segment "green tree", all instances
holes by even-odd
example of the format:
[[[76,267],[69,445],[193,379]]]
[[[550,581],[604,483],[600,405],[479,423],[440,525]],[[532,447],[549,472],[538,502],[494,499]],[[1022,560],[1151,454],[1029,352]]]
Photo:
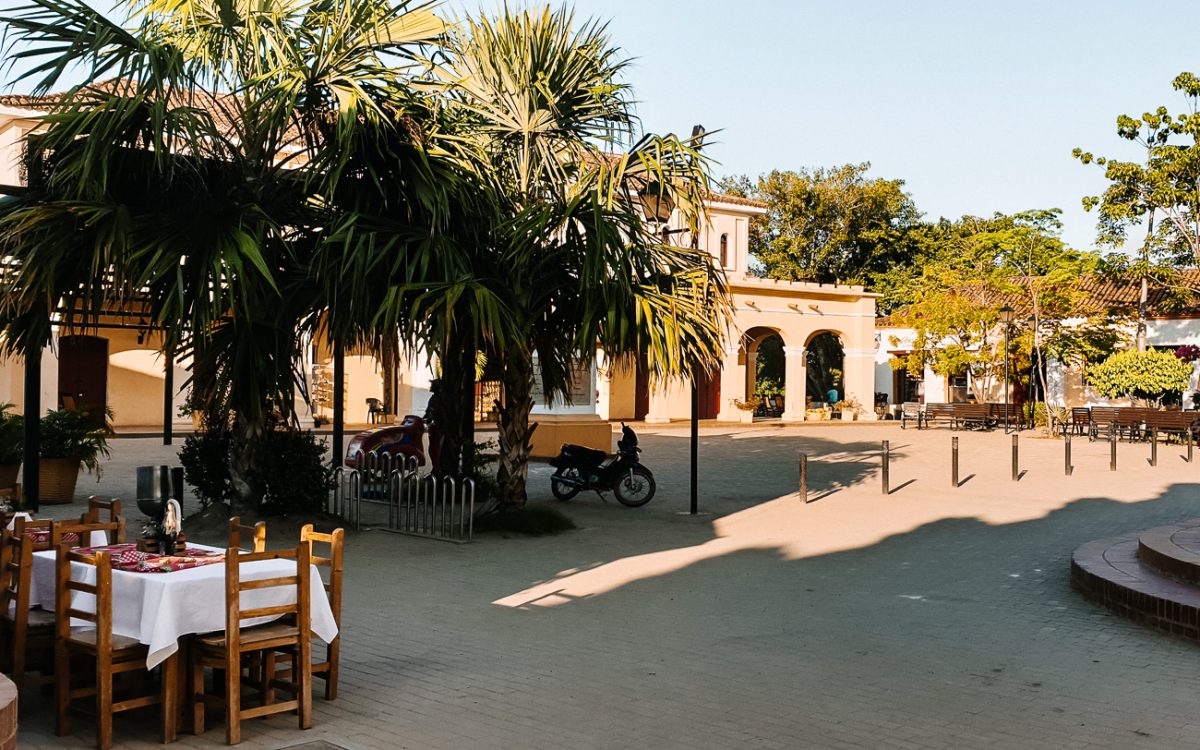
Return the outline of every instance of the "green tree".
[[[1172,80],[1173,88],[1183,94],[1186,112],[1173,114],[1163,105],[1138,117],[1121,114],[1117,119],[1117,136],[1141,147],[1146,154],[1142,162],[1111,159],[1076,148],[1072,154],[1083,163],[1101,165],[1110,184],[1101,195],[1083,198],[1084,209],[1098,211],[1098,241],[1103,245],[1120,248],[1127,245],[1129,230],[1146,222],[1146,234],[1135,260],[1120,259],[1109,267],[1117,279],[1139,279],[1141,288],[1137,320],[1136,342],[1139,350],[1146,350],[1146,318],[1150,283],[1173,288],[1180,297],[1191,297],[1197,290],[1183,289],[1177,267],[1200,264],[1200,112],[1200,79],[1185,71]]]
[[[1110,398],[1126,398],[1144,400],[1158,405],[1166,395],[1181,392],[1187,388],[1193,371],[1192,364],[1177,357],[1172,352],[1151,350],[1143,351],[1130,350],[1116,353],[1104,361],[1088,370],[1088,383],[1100,395]]]
[[[907,232],[918,223],[920,216],[910,196],[903,191],[904,181],[868,177],[869,163],[795,171],[771,171],[753,183],[745,177],[732,176],[718,183],[721,190],[762,200],[768,204],[768,214],[753,223],[749,248],[766,276],[781,279],[826,282],[867,283],[896,264],[907,264],[910,249],[906,239]]]
[[[601,23],[576,24],[570,9],[514,12],[468,20],[451,38],[449,56],[433,71],[462,130],[439,141],[489,189],[499,208],[475,272],[490,276],[496,303],[491,352],[502,360],[503,401],[501,405],[499,478],[503,503],[510,507],[524,504],[535,367],[547,398],[569,397],[572,370],[593,360],[598,346],[617,359],[643,354],[658,380],[716,363],[729,304],[722,277],[705,252],[664,242],[657,225],[643,217],[639,193],[672,200],[685,227],[694,232],[700,223],[707,175],[695,142],[672,137],[644,137],[631,145],[634,121],[629,90],[620,80],[627,63]],[[431,315],[448,308],[441,293],[426,296],[425,307]]]
[[[30,66],[19,80],[30,81],[36,94],[52,92],[67,70],[81,65],[87,78],[58,99],[45,130],[28,138],[29,191],[0,208],[0,251],[14,263],[1,288],[0,323],[8,352],[37,354],[50,340],[52,320],[69,329],[89,326],[104,309],[137,309],[165,331],[166,351],[194,357],[195,370],[209,375],[193,382],[193,395],[220,423],[233,425],[229,465],[233,490],[243,504],[258,504],[265,490],[252,479],[256,453],[277,410],[293,425],[302,326],[315,330],[339,287],[314,277],[313,261],[341,214],[330,199],[362,137],[388,129],[396,140],[414,140],[404,64],[418,46],[437,40],[444,27],[428,10],[377,0],[347,0],[339,3],[277,2],[261,6],[184,0],[128,0],[119,7],[133,24],[124,28],[79,0],[25,0],[4,13],[8,59]]]

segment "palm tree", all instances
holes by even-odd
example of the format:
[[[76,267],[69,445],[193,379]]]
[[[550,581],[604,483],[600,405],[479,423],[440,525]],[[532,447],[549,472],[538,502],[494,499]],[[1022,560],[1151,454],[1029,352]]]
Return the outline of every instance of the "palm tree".
[[[8,351],[30,355],[49,343],[51,318],[69,328],[94,324],[100,311],[133,307],[164,329],[167,349],[196,357],[195,368],[212,374],[199,394],[214,412],[234,415],[235,439],[230,472],[242,501],[257,501],[247,476],[273,409],[292,421],[301,325],[343,305],[336,282],[314,275],[315,262],[328,241],[328,228],[346,220],[333,197],[339,185],[359,179],[348,159],[364,141],[385,132],[395,142],[420,142],[406,111],[415,97],[405,84],[417,49],[438,40],[444,26],[424,5],[384,0],[279,0],[249,5],[207,0],[125,0],[132,27],[124,28],[79,0],[26,0],[3,15],[8,61],[30,66],[18,79],[33,83],[34,94],[49,94],[69,68],[83,66],[87,79],[56,99],[45,130],[28,138],[29,191],[0,208],[0,254],[13,260],[0,285],[0,325]],[[342,335],[368,335],[352,325],[335,329]]]
[[[707,179],[706,164],[693,142],[673,137],[646,137],[631,145],[635,123],[627,86],[619,81],[626,62],[611,43],[605,26],[591,21],[577,25],[570,9],[546,9],[468,20],[450,38],[448,59],[433,68],[434,78],[448,97],[448,107],[461,113],[458,130],[439,139],[493,194],[498,210],[475,268],[475,278],[492,279],[491,294],[505,323],[491,327],[494,348],[502,357],[503,402],[500,409],[500,480],[504,505],[523,506],[532,428],[529,424],[535,375],[539,375],[546,398],[569,398],[572,369],[591,363],[599,346],[612,359],[645,356],[656,379],[675,377],[716,362],[725,328],[728,299],[723,280],[705,251],[671,246],[643,214],[639,193],[668,194],[693,237],[701,224]]]

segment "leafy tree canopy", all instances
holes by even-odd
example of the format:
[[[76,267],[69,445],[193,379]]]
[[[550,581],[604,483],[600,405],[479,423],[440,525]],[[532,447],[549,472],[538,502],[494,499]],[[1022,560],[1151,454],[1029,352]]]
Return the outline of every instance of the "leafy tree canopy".
[[[1131,398],[1159,402],[1167,394],[1180,392],[1187,389],[1194,366],[1170,352],[1153,350],[1143,351],[1130,350],[1114,354],[1103,362],[1089,369],[1088,374],[1089,385],[1100,395],[1110,398]]]

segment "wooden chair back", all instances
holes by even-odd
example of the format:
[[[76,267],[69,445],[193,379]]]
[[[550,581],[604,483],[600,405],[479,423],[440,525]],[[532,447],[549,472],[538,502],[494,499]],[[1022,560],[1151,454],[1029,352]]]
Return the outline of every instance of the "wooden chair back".
[[[308,545],[302,544],[295,549],[250,552],[246,553],[235,547],[229,548],[225,556],[226,576],[226,627],[225,636],[231,652],[238,652],[242,621],[263,617],[292,618],[305,641],[310,637],[310,593],[311,559]],[[248,609],[241,609],[241,595],[244,591],[283,587],[296,587],[296,595],[293,603]],[[291,559],[296,561],[296,574],[270,578],[247,580],[241,579],[241,566],[258,560]],[[234,673],[239,672],[235,662]]]
[[[51,540],[53,536],[53,531],[56,524],[53,520],[45,519],[32,520],[17,516],[14,520],[14,534],[30,539],[32,551],[44,551],[52,548]],[[34,539],[35,533],[38,538]]]
[[[111,611],[112,593],[111,589],[112,571],[108,552],[81,553],[66,543],[57,545],[55,600],[56,624],[56,639],[62,641],[70,638],[72,618],[94,624],[96,631],[96,648],[99,653],[112,653],[112,632]],[[95,568],[94,584],[71,578],[71,565],[74,561]],[[73,594],[93,596],[94,602],[92,609],[76,609],[72,604]]]
[[[29,643],[30,595],[33,543],[23,532],[17,533],[4,529],[0,542],[0,612],[10,632],[10,638],[4,663],[17,686],[22,688],[26,681],[26,665]]]
[[[107,544],[124,544],[124,524],[122,520],[114,522],[55,522],[51,534],[51,547],[57,549],[64,544],[70,547],[91,547],[91,532],[100,531],[105,533],[107,540]]]
[[[81,517],[81,522],[101,522],[104,515],[110,523],[122,518],[121,509],[121,500],[117,498],[106,499],[94,495],[88,497],[88,509]]]
[[[253,526],[243,525],[239,517],[234,516],[229,520],[229,548],[241,549],[243,538],[251,540],[252,544],[251,552],[256,553],[264,552],[266,548],[266,523],[262,521],[258,522]]]
[[[325,681],[327,701],[336,699],[338,681],[340,670],[340,641],[343,563],[344,529],[339,528],[330,533],[315,532],[311,523],[301,528],[301,543],[308,546],[310,553],[310,560],[313,565],[328,569],[328,579],[324,584],[334,619],[339,629],[339,634],[327,647],[326,659],[322,662],[315,662],[312,667],[314,675],[321,676]],[[318,544],[328,547],[325,555],[318,554],[313,548]]]

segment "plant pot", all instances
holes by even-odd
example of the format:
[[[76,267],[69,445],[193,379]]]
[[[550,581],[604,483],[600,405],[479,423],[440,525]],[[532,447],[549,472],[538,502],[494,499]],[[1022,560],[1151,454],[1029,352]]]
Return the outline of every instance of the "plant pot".
[[[0,489],[14,488],[17,484],[21,463],[6,465],[0,465]]]
[[[41,503],[54,504],[69,503],[73,500],[81,462],[75,459],[49,458],[41,458],[39,462],[39,499]]]

